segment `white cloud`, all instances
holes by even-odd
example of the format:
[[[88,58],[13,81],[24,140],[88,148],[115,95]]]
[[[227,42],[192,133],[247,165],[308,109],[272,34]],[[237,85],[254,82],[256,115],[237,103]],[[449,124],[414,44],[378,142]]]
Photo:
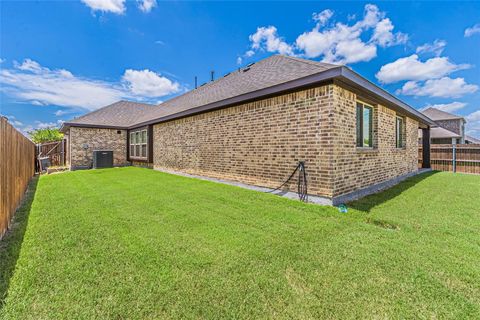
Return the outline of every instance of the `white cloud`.
[[[259,27],[255,33],[249,36],[249,40],[251,41],[251,50],[247,51],[246,55],[249,56],[253,55],[255,51],[263,50],[269,52],[277,52],[281,54],[293,55],[293,47],[287,44],[284,40],[278,36],[276,27],[272,26],[266,27]]]
[[[441,40],[437,39],[432,43],[426,43],[416,48],[416,53],[430,53],[428,52],[434,53],[436,57],[440,56],[444,49],[447,43],[445,40]]]
[[[465,37],[469,37],[475,34],[479,34],[480,32],[480,22],[479,24],[475,24],[475,25],[466,29],[465,28],[464,35]]]
[[[129,99],[142,101],[174,93],[179,90],[179,84],[148,70],[139,71],[133,70],[126,70],[121,82],[115,83],[79,77],[66,70],[51,70],[27,58],[22,64],[16,63],[14,69],[0,69],[0,90],[6,94],[20,100],[39,105],[54,105],[71,108],[79,108],[85,110],[94,110],[122,99]]]
[[[241,65],[243,61],[242,57],[237,57],[236,63],[238,64],[236,65]]]
[[[465,118],[467,122],[466,125],[466,133],[469,135],[476,137],[480,139],[480,110],[478,110],[466,116]]]
[[[342,41],[337,44],[336,49],[334,55],[329,52],[327,53],[323,60],[326,62],[335,63],[342,63],[346,64],[361,61],[368,61],[376,56],[377,49],[375,45],[363,43],[360,39],[356,38],[348,41]]]
[[[45,69],[41,67],[41,65],[37,63],[37,62],[27,58],[21,64],[16,61],[14,61],[14,64],[15,68],[20,69],[18,70],[29,71],[35,73],[39,73],[45,70]]]
[[[434,79],[428,80],[423,83],[421,83],[414,81],[409,81],[405,83],[401,89],[397,90],[397,94],[411,95],[416,96],[425,96],[449,98],[455,98],[460,97],[466,94],[475,92],[479,89],[477,85],[467,84],[463,78],[457,78],[453,79],[448,77],[444,77],[440,79]]]
[[[429,59],[424,62],[420,61],[418,55],[414,54],[408,57],[401,58],[391,63],[384,65],[376,75],[378,80],[383,83],[391,83],[406,80],[423,80],[440,78],[456,71],[469,68],[470,66],[466,64],[457,65],[449,61],[447,57],[436,57]]]
[[[372,42],[378,43],[379,46],[384,47],[388,47],[393,46],[399,44],[405,44],[408,40],[408,35],[399,32],[395,34],[393,32],[394,26],[389,18],[385,18],[378,22],[375,27],[374,33],[371,39]]]
[[[118,14],[122,14],[126,11],[125,4],[125,0],[81,0],[83,3],[92,9],[92,11],[110,12]]]
[[[479,110],[477,111],[476,111],[470,114],[465,117],[467,121],[480,121],[480,110]]]
[[[106,82],[75,77],[70,73],[63,70],[52,70],[42,67],[38,63],[27,60],[15,69],[5,69],[0,71],[0,84],[2,84],[2,91],[21,100],[31,102],[38,105],[47,105],[47,104],[70,107],[76,107],[89,110],[93,110],[101,106],[110,104],[124,97],[125,95],[121,88]]]
[[[36,129],[53,128],[60,127],[63,123],[65,121],[61,120],[57,120],[56,122],[47,122],[35,121],[35,127],[32,128]],[[29,131],[31,131],[30,129]]]
[[[176,82],[171,81],[171,80],[156,73],[147,69],[138,71],[138,70],[127,69],[124,74],[122,78],[126,83],[132,93],[136,95],[148,97],[159,97],[167,95],[178,92],[180,89],[180,85]]]
[[[56,116],[60,116],[70,113],[69,111],[63,110],[58,110],[54,113]]]
[[[312,29],[299,35],[294,44],[289,44],[277,34],[276,26],[259,27],[255,33],[250,35],[251,47],[243,56],[250,57],[259,51],[263,51],[291,55],[304,56],[308,58],[322,57],[323,61],[333,63],[352,63],[372,60],[377,54],[377,46],[386,47],[406,43],[408,36],[402,33],[393,33],[394,25],[384,12],[380,11],[376,5],[368,4],[365,7],[363,18],[351,25],[338,22],[333,25],[329,23],[334,14],[332,10],[328,9],[318,13],[313,13],[312,17],[316,24]],[[349,20],[355,19],[354,15],[350,16]],[[369,41],[363,41],[365,37],[369,37]]]
[[[153,8],[157,6],[157,4],[156,0],[139,0],[141,1],[136,0],[140,3],[139,4],[138,6],[140,10],[146,13],[150,12]]]
[[[6,61],[5,59],[0,58],[0,64]]]
[[[335,12],[329,9],[326,9],[319,13],[313,13],[312,16],[313,20],[317,22],[317,23],[321,25],[325,25],[329,19],[333,16],[334,13]]]
[[[325,62],[351,63],[361,61],[368,61],[376,56],[376,46],[364,43],[360,38],[360,32],[358,29],[354,30],[350,27],[339,23],[333,29],[322,31],[315,27],[312,31],[306,32],[299,36],[296,40],[296,46],[303,51],[304,55],[309,58],[315,58],[323,55]],[[349,53],[352,53],[352,50],[356,57],[350,57]],[[352,43],[353,50],[347,49]],[[366,55],[363,51],[369,51]]]
[[[7,116],[8,121],[14,126],[18,128],[19,127],[23,126],[23,123],[21,121],[17,120],[15,116],[11,115],[5,115],[6,118]]]
[[[434,108],[447,112],[454,112],[459,110],[465,107],[468,104],[461,102],[451,102],[453,103],[443,104],[437,104],[429,105],[425,106],[422,110],[425,110],[429,108]]]
[[[322,24],[318,23],[311,31],[305,32],[296,38],[296,47],[303,52],[306,57],[313,58],[323,56],[323,61],[335,63],[353,63],[361,61],[368,61],[377,56],[377,46],[387,47],[407,42],[408,36],[402,33],[393,33],[394,26],[389,18],[385,18],[385,13],[380,11],[376,5],[366,4],[363,19],[351,25],[347,25],[342,23],[338,23],[331,27],[322,28]],[[373,34],[368,42],[364,42],[361,36],[373,29]]]

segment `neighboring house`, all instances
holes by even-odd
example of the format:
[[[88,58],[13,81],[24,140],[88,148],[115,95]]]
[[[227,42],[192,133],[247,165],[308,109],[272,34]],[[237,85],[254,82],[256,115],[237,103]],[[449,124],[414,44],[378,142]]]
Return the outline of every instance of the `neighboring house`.
[[[468,144],[480,144],[480,139],[475,138],[468,135],[466,135],[465,138],[465,142]]]
[[[462,144],[467,143],[465,132],[465,127],[466,121],[463,117],[452,114],[432,107],[431,107],[421,112],[433,120],[434,120],[438,127],[432,128],[430,133],[431,143],[434,144]]]
[[[346,67],[277,55],[253,64],[156,106],[124,101],[118,102],[73,120],[65,122],[62,129],[66,134],[69,145],[69,165],[74,169],[92,167],[92,150],[114,150],[114,165],[120,166],[132,164],[240,182],[247,184],[272,188],[278,187],[292,172],[300,161],[304,161],[308,180],[308,193],[335,204],[372,191],[374,188],[416,173],[418,164],[418,143],[417,132],[420,127],[427,135],[430,126],[434,124],[430,119]]]

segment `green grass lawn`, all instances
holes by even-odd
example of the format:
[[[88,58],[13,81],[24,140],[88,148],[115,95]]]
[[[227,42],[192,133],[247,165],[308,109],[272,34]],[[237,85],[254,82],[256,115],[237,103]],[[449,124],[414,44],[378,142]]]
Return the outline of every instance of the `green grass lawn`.
[[[335,208],[314,205],[226,185],[171,175],[150,170],[131,168],[79,171],[41,177],[16,217],[16,228],[0,245],[0,298],[6,296],[0,307],[0,319],[95,319],[242,318],[246,319],[267,318],[356,318],[361,319],[382,318],[480,318],[480,176],[443,173],[428,173],[412,178],[389,190],[350,204],[348,214],[342,214]]]

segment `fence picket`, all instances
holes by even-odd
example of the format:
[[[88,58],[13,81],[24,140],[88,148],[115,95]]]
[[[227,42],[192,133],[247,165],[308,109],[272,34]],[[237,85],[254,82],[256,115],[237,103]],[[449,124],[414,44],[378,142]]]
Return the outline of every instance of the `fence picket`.
[[[458,172],[465,173],[480,174],[480,144],[461,144],[453,145],[435,144],[430,147],[431,159],[431,168],[434,170]],[[422,147],[419,147],[419,167],[421,167],[422,161]]]
[[[0,240],[8,228],[12,217],[23,196],[29,181],[34,174],[35,160],[35,144],[9,124],[6,118],[0,116]]]

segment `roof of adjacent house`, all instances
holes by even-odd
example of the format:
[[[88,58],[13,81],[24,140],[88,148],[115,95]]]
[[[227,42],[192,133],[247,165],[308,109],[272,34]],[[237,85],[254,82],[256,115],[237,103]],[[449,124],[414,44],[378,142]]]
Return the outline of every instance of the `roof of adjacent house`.
[[[430,136],[432,139],[445,138],[460,138],[462,137],[458,134],[441,127],[434,127],[436,128],[431,128],[430,132]]]
[[[447,112],[438,109],[433,107],[431,107],[427,109],[422,111],[422,113],[426,115],[431,119],[435,121],[440,120],[451,120],[464,119],[463,117]]]
[[[480,139],[467,135],[465,136],[465,140],[470,142],[471,143],[476,144],[480,144]]]
[[[154,106],[143,104],[131,103],[124,101],[105,107],[74,120],[65,122],[63,127],[74,126],[112,126],[133,128],[217,109],[287,91],[313,86],[317,84],[335,79],[350,86],[367,92],[395,110],[405,113],[427,125],[435,125],[429,118],[354,72],[345,66],[330,64],[280,55],[275,55],[247,66],[181,95]]]

